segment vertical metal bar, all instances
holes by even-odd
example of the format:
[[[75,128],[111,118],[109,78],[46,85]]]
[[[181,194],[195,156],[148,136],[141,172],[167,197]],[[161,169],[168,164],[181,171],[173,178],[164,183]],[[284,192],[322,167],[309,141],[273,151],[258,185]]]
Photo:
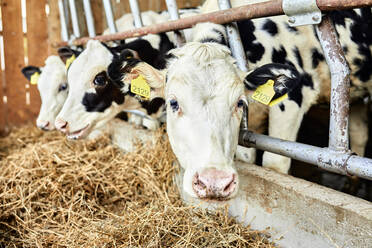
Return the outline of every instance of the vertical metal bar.
[[[137,0],[129,0],[129,2],[131,10],[133,16],[134,22],[135,27],[138,28],[143,27],[143,23],[142,21],[141,14]]]
[[[333,23],[329,16],[326,16],[319,25],[316,26],[316,31],[318,36],[328,65],[331,73],[331,92],[330,115],[329,144],[329,148],[336,151],[345,152],[349,151],[349,137],[348,128],[349,106],[350,71],[342,48],[337,36]]]
[[[69,0],[69,4],[71,16],[73,31],[75,37],[80,37],[81,35],[80,33],[79,22],[76,8],[75,1],[76,0]]]
[[[87,25],[89,36],[90,37],[95,37],[96,35],[94,23],[94,20],[91,7],[90,0],[84,0],[83,3],[84,9]]]
[[[246,71],[248,70],[246,57],[243,46],[241,40],[238,28],[236,22],[232,22],[234,23],[227,24],[225,25],[227,31],[230,48],[233,56],[237,61],[238,66],[241,70]],[[231,8],[231,5],[230,0],[218,0],[219,7],[221,10],[225,10]]]
[[[110,0],[103,0],[103,3],[105,11],[106,18],[109,29],[111,33],[115,33],[117,32],[117,28],[115,23],[112,9],[111,2]]]
[[[180,18],[179,16],[177,2],[174,0],[166,0],[166,3],[168,11],[170,15],[171,20],[177,20]],[[183,31],[179,30],[174,32],[176,39],[177,47],[181,47],[186,41],[184,36]]]
[[[61,37],[63,41],[68,41],[69,37],[69,35],[67,27],[67,22],[66,18],[64,5],[63,0],[58,0],[58,5],[60,18],[61,32]]]

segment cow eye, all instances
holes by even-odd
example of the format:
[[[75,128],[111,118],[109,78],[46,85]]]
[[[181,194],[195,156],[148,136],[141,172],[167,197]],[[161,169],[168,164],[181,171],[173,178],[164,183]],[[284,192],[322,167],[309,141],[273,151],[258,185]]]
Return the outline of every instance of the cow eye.
[[[60,92],[66,90],[68,87],[67,83],[63,83],[59,85],[58,92]]]
[[[95,78],[93,82],[95,86],[105,86],[106,82],[107,84],[107,79],[106,74],[102,73],[101,73],[99,74],[95,77]]]
[[[237,103],[237,107],[240,108],[244,106],[244,100],[243,99],[239,99]]]
[[[169,104],[173,112],[175,112],[179,110],[179,105],[177,101],[178,100],[172,99],[169,101]]]

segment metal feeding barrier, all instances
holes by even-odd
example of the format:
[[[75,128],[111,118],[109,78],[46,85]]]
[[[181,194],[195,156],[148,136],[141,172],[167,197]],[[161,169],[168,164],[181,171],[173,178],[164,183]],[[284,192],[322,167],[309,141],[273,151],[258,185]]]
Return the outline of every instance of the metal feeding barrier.
[[[322,19],[321,11],[325,12],[335,10],[340,10],[372,6],[372,0],[277,0],[252,4],[235,8],[231,8],[230,0],[218,0],[221,11],[179,19],[177,4],[174,0],[166,0],[172,21],[143,27],[138,6],[137,0],[130,0],[131,8],[134,17],[136,29],[114,34],[116,29],[112,16],[111,6],[105,7],[107,20],[112,34],[99,36],[78,38],[70,42],[61,42],[54,45],[61,46],[72,44],[81,45],[92,39],[103,41],[110,41],[143,36],[151,33],[154,34],[162,32],[176,31],[189,28],[200,22],[212,22],[218,24],[226,24],[230,47],[233,55],[237,59],[240,69],[247,71],[247,63],[237,27],[235,22],[240,20],[257,18],[287,14],[291,26],[314,24],[327,63],[331,73],[331,92],[330,111],[329,147],[323,148],[275,138],[264,135],[254,133],[248,130],[248,124],[247,107],[243,116],[238,144],[248,147],[252,147],[271,152],[316,165],[326,170],[345,175],[353,175],[372,180],[372,159],[364,158],[353,154],[349,149],[349,129],[348,131],[350,71],[332,21],[326,14]],[[65,32],[65,21],[61,18],[62,32]],[[177,36],[177,45],[180,46],[183,41]],[[110,1],[102,1],[110,6]]]

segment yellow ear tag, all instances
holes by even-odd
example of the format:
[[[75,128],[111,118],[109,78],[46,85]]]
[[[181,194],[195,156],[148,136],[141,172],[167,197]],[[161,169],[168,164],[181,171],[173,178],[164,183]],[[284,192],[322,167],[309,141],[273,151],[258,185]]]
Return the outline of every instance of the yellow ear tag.
[[[150,87],[143,76],[141,75],[138,76],[138,77],[132,80],[131,81],[131,86],[130,91],[133,93],[148,99],[150,98]]]
[[[66,71],[68,69],[72,62],[76,59],[75,55],[73,55],[68,59],[66,61],[66,66],[65,64],[66,67]]]
[[[35,73],[31,75],[30,79],[30,83],[33,85],[37,85],[40,75],[40,74],[39,72],[35,72]]]
[[[273,97],[274,97],[275,93],[274,88],[273,90],[274,81],[272,80],[268,80],[266,83],[258,87],[252,96],[253,99],[266,105],[269,105],[270,102]]]
[[[270,102],[269,105],[271,107],[275,105],[288,98],[288,94],[286,94]]]

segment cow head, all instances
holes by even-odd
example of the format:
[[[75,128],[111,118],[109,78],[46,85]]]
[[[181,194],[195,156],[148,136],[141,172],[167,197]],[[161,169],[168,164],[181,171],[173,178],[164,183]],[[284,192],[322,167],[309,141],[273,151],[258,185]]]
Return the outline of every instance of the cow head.
[[[54,125],[55,119],[57,115],[61,109],[67,97],[68,90],[65,65],[61,59],[57,56],[49,56],[45,62],[45,66],[40,68],[33,66],[28,66],[22,69],[22,72],[27,79],[31,81],[31,78],[38,74],[39,74],[39,78],[33,78],[32,83],[36,83],[41,97],[41,106],[39,114],[36,122],[38,127],[43,130],[50,130],[54,129]]]
[[[109,48],[98,41],[89,41],[86,48],[73,62],[69,68],[67,74],[69,92],[65,103],[62,109],[58,115],[55,124],[58,129],[66,134],[68,138],[75,139],[85,138],[91,131],[104,126],[107,122],[115,117],[123,108],[125,98],[118,88],[114,87],[107,76],[107,67],[111,62],[114,55]],[[130,101],[126,101],[127,105],[131,103]]]
[[[226,200],[235,196],[238,190],[239,179],[234,164],[234,155],[237,148],[239,128],[243,112],[243,106],[247,104],[246,96],[248,95],[247,88],[252,89],[256,88],[260,85],[266,83],[266,79],[275,80],[274,89],[277,93],[276,97],[283,95],[296,85],[299,78],[294,67],[276,64],[272,64],[259,68],[252,72],[246,73],[238,69],[227,47],[214,43],[206,43],[190,42],[183,47],[172,51],[173,57],[170,61],[166,71],[159,71],[143,62],[131,62],[131,66],[121,78],[120,83],[123,92],[127,92],[131,79],[139,75],[144,76],[152,91],[150,99],[161,95],[166,99],[167,125],[167,131],[172,148],[185,172],[183,182],[183,190],[192,196],[203,199],[211,199]]]

